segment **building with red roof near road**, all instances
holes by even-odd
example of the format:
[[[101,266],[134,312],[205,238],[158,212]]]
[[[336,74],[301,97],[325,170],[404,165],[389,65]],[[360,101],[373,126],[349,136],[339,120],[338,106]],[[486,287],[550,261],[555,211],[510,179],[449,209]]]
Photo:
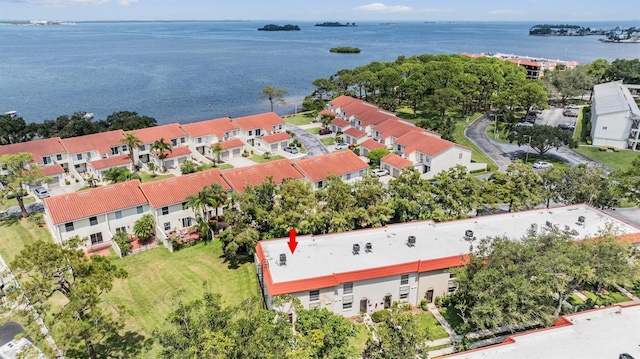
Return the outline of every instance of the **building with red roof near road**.
[[[195,156],[202,155],[201,161],[207,158],[213,158],[214,152],[212,148],[213,144],[235,138],[239,135],[239,129],[236,123],[228,117],[202,121],[181,125],[182,128],[188,136],[188,141],[189,147]]]
[[[192,152],[188,146],[172,147],[171,151],[165,150],[164,153],[165,156],[164,159],[160,159],[155,151],[150,153],[149,160],[158,168],[164,168],[168,170],[172,169],[179,168],[182,163],[186,161],[191,159]]]
[[[351,182],[361,178],[370,166],[357,155],[349,150],[345,150],[304,159],[294,162],[293,166],[301,172],[306,180],[312,183],[314,190],[323,187],[325,181],[331,174],[341,178],[344,182]]]
[[[87,163],[87,171],[92,174],[98,179],[102,182],[105,172],[113,168],[119,167],[123,167],[131,171],[133,170],[131,160],[129,156],[125,154],[126,155],[118,155],[96,160],[91,162]]]
[[[232,169],[222,172],[222,176],[227,182],[233,190],[239,193],[243,193],[246,187],[250,185],[255,186],[260,184],[271,177],[274,183],[278,185],[282,183],[284,179],[300,179],[304,177],[293,165],[289,159],[281,159],[251,166]]]
[[[7,154],[14,154],[24,152],[33,154],[32,163],[45,166],[56,163],[61,164],[65,169],[67,165],[67,151],[61,143],[61,139],[58,137],[53,138],[36,140],[5,145],[0,146],[0,156]]]
[[[354,145],[359,144],[367,140],[367,133],[358,129],[354,127],[351,127],[344,131],[343,134],[344,139],[345,143]]]
[[[387,170],[392,177],[397,178],[404,169],[413,165],[413,162],[394,153],[390,153],[380,159],[380,168]]]
[[[373,130],[372,139],[391,147],[395,145],[395,140],[410,132],[417,132],[426,133],[423,129],[407,122],[395,119],[390,119],[380,124],[373,126]]]
[[[264,147],[264,141],[258,140],[263,136],[271,135],[285,131],[285,126],[286,122],[274,112],[265,113],[248,116],[233,119],[233,120],[239,128],[239,138],[241,139],[247,144],[254,147],[259,150],[266,151],[270,151],[270,147]]]
[[[284,150],[285,147],[287,147],[292,139],[290,135],[286,132],[279,132],[269,135],[264,135],[256,139],[255,142],[258,148],[264,149],[269,152],[274,152],[280,150]]]
[[[382,149],[387,147],[383,144],[379,142],[375,141],[371,139],[367,139],[360,144],[360,155],[364,157],[366,157],[368,153],[372,150],[377,149]]]
[[[139,186],[142,192],[148,200],[151,212],[153,214],[158,227],[167,238],[166,233],[174,229],[181,229],[188,228],[195,224],[195,220],[196,214],[192,208],[186,205],[187,197],[198,194],[204,188],[217,184],[221,186],[225,191],[230,192],[231,188],[227,182],[223,179],[219,169],[216,168],[208,170],[170,178],[162,180],[143,183]],[[216,208],[206,208],[206,218],[213,218]]]
[[[258,280],[268,308],[274,309],[272,298],[277,295],[288,294],[298,299],[304,308],[323,308],[348,318],[389,308],[395,302],[417,306],[423,298],[432,303],[437,296],[444,296],[455,292],[456,284],[448,269],[467,263],[469,251],[469,241],[475,238],[491,238],[497,236],[505,236],[514,240],[522,239],[531,229],[534,223],[539,229],[550,223],[561,228],[568,227],[577,234],[572,238],[576,240],[594,237],[608,223],[612,223],[632,238],[635,246],[640,246],[640,229],[619,220],[590,206],[582,204],[543,210],[537,210],[499,214],[446,222],[421,221],[388,225],[383,227],[320,235],[297,236],[298,244],[293,254],[287,244],[288,238],[261,241],[257,243],[254,258],[258,274]],[[579,225],[579,216],[584,216],[584,222]]]
[[[117,231],[125,231],[132,234],[134,223],[145,213],[149,211],[147,199],[139,188],[140,181],[136,180],[129,181],[50,197],[44,199],[46,221],[56,242],[61,243],[75,236],[82,238],[87,237],[88,241],[83,245],[86,247],[104,242],[108,242]]]
[[[50,178],[50,180],[44,184],[47,188],[55,188],[59,187],[63,184],[65,171],[61,165],[56,163],[42,167],[42,173],[46,176]]]

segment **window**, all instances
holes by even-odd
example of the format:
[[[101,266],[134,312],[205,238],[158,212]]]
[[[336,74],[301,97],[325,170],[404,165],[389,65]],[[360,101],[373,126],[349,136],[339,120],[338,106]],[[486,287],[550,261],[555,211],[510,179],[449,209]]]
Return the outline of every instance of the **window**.
[[[172,146],[177,146],[177,139],[172,139],[171,142]]]
[[[57,154],[56,156],[56,160],[59,161],[63,160],[62,159],[62,154]]]
[[[137,214],[142,214],[143,212],[143,206],[137,206],[136,209]]]
[[[50,163],[51,163],[50,157],[46,156],[48,157],[42,157],[44,165],[46,165]]]
[[[182,205],[182,209],[185,210],[189,208],[188,204],[187,202],[183,202]]]
[[[408,293],[402,293],[399,295],[399,299],[402,300],[407,300],[408,298]]]
[[[138,147],[139,151],[145,151],[145,145],[139,145]]]
[[[353,306],[353,302],[345,303],[344,301],[342,305],[344,311],[345,310],[351,310]]]
[[[182,225],[183,228],[190,227],[192,224],[192,218],[190,217],[186,217],[181,219]]]
[[[249,136],[252,136],[253,135],[253,131],[251,129],[248,133]]]
[[[408,285],[409,283],[409,275],[407,274],[401,276],[401,283],[399,284],[404,285]]]
[[[171,229],[171,223],[169,222],[165,222],[163,225],[164,230],[167,231]]]
[[[74,230],[74,226],[73,222],[67,222],[69,223],[65,223],[65,230],[66,232],[70,232]]]
[[[347,283],[344,283],[343,286],[343,294],[352,294],[353,292],[353,283],[351,282]]]
[[[317,188],[322,188],[323,186],[323,181],[319,181],[317,184]]]
[[[122,144],[121,149],[123,152],[127,152],[128,150],[128,149],[127,145],[123,145]]]
[[[162,207],[161,210],[162,215],[167,215],[169,214],[169,210],[168,207]]]
[[[90,235],[91,243],[92,245],[103,242],[102,234],[103,233],[99,232]]]
[[[256,129],[255,131],[255,135],[258,136],[262,135],[261,134],[261,129]]]
[[[197,137],[197,142],[198,144],[202,143],[202,139],[200,136],[198,139]]]
[[[359,172],[359,176],[362,177],[364,174],[364,170],[360,170]]]
[[[110,150],[112,150],[112,155],[117,155],[119,152],[119,147],[114,147]]]
[[[347,173],[349,174],[346,174],[346,178],[347,182],[349,180],[351,180],[351,173]]]
[[[89,220],[91,226],[97,225],[98,223],[97,217],[93,216],[95,217],[90,217]]]
[[[459,152],[459,159],[462,159],[463,155],[463,153],[461,152]]]
[[[602,128],[603,130],[607,130],[607,126],[603,126]]]
[[[82,160],[82,154],[77,154],[77,160]]]
[[[185,139],[183,136],[181,139],[180,137],[180,143],[183,144],[184,144],[186,140]]]
[[[319,301],[319,290],[311,290],[313,291],[309,291],[309,300],[310,302],[314,302]]]
[[[116,228],[116,233],[121,232],[126,232],[126,227],[123,226],[121,227]]]
[[[289,323],[293,323],[293,313],[288,313],[288,319]]]
[[[122,217],[122,211],[116,211],[115,214],[115,218],[117,219],[121,219]]]

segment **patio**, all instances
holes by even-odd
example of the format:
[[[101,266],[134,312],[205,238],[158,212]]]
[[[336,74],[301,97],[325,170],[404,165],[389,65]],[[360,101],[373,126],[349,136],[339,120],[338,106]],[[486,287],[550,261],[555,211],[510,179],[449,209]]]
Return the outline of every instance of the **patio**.
[[[192,227],[188,227],[180,230],[175,230],[177,231],[172,230],[165,233],[168,239],[173,241],[174,239],[178,244],[183,244],[190,243],[199,239],[200,237],[200,230]]]

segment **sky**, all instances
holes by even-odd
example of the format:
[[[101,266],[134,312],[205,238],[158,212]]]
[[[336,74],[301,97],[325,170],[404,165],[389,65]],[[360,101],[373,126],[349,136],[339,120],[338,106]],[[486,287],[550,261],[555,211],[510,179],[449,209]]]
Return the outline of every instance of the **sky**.
[[[435,21],[447,20],[466,21],[553,21],[565,23],[572,22],[622,20],[640,20],[640,8],[637,0],[486,0],[449,0],[445,1],[405,0],[377,2],[373,0],[229,0],[225,1],[213,0],[0,0],[0,20],[58,20],[71,21],[94,20],[262,20],[337,21]]]

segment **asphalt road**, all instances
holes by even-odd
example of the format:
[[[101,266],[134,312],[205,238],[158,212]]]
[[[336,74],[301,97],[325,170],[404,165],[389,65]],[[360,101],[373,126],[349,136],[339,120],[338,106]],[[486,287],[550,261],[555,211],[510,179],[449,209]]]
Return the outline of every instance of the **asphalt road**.
[[[20,334],[24,331],[23,326],[18,323],[14,321],[10,321],[0,326],[0,347],[12,341],[16,335]]]
[[[44,211],[44,203],[40,201],[32,203],[30,203],[25,205],[26,208],[28,213],[40,212]],[[21,215],[21,211],[19,205],[9,207],[6,211],[6,215]]]
[[[296,138],[301,142],[307,151],[307,155],[301,158],[307,158],[329,153],[328,149],[321,143],[317,136],[315,136],[300,127],[289,124],[287,124],[285,128],[288,131],[290,131],[296,134]]]
[[[536,152],[532,150],[527,146],[519,146],[516,144],[504,143],[495,141],[486,136],[486,127],[490,124],[490,120],[483,116],[472,123],[465,131],[465,135],[484,152],[495,161],[501,171],[505,170],[512,160],[526,154],[528,150],[530,155],[537,156]],[[546,153],[545,156],[551,156],[563,161],[572,166],[582,163],[593,166],[601,167],[608,171],[613,169],[603,166],[600,162],[593,161],[572,150],[565,147],[557,149],[553,149]],[[563,109],[558,109],[561,115]]]

